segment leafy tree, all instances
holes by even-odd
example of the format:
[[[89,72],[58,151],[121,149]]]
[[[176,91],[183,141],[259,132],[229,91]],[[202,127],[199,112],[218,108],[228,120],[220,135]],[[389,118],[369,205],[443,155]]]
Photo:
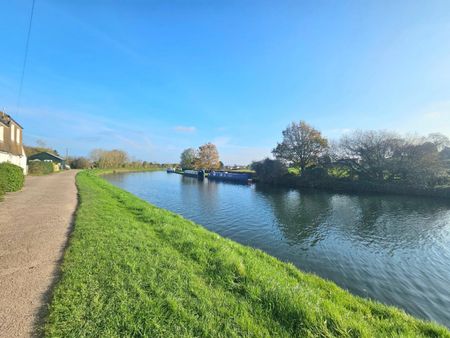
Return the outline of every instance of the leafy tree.
[[[211,143],[207,143],[199,147],[197,154],[197,159],[195,165],[198,169],[216,170],[220,168],[220,164],[219,155],[218,151],[215,145]]]
[[[445,172],[444,163],[441,158],[438,149],[438,145],[430,141],[426,141],[422,143],[417,143],[403,142],[393,156],[391,166],[387,169],[391,170],[397,179],[402,180],[411,185],[423,186],[428,187],[432,187],[441,182],[445,177]]]
[[[197,154],[195,149],[191,148],[187,148],[189,149],[185,149],[181,154],[181,158],[180,165],[182,168],[189,169],[194,168],[197,158]]]
[[[282,161],[291,166],[300,167],[302,174],[306,167],[317,165],[319,157],[325,154],[328,147],[328,141],[322,136],[320,132],[303,121],[298,122],[300,123],[293,122],[282,132],[284,140],[275,147],[272,152],[277,159]]]

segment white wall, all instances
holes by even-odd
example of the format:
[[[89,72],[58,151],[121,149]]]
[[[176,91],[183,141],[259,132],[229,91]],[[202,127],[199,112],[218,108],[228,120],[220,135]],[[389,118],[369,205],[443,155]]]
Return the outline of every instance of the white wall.
[[[20,156],[16,155],[12,155],[12,154],[0,151],[0,163],[4,162],[8,162],[19,166],[23,169],[25,175],[26,173],[27,175],[27,158],[23,150],[23,155]]]

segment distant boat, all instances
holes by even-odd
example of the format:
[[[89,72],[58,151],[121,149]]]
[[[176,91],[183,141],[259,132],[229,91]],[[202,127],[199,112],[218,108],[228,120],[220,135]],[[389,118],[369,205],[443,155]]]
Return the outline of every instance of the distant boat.
[[[167,171],[167,173],[176,173],[176,172],[175,168],[168,168]]]
[[[240,173],[218,172],[213,171],[209,173],[208,178],[210,180],[225,181],[236,182],[245,183],[249,183],[253,180],[251,180],[251,176],[250,174]]]

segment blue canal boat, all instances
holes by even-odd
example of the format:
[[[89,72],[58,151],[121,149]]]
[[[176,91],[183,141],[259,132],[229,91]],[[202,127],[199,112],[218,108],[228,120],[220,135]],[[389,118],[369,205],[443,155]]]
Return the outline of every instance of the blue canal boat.
[[[204,179],[205,175],[205,174],[204,170],[184,170],[183,172],[183,176],[192,177],[193,177],[197,178],[201,180]]]
[[[243,183],[247,183],[251,182],[251,174],[241,173],[217,172],[213,171],[209,173],[208,178],[209,180],[226,181]]]

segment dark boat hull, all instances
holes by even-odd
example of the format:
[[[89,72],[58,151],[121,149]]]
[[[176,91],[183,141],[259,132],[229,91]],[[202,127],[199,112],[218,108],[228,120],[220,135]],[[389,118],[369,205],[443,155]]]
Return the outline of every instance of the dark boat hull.
[[[207,176],[209,180],[219,181],[223,181],[241,183],[247,183],[251,182],[251,178],[250,175],[245,174],[225,173],[211,173]]]

